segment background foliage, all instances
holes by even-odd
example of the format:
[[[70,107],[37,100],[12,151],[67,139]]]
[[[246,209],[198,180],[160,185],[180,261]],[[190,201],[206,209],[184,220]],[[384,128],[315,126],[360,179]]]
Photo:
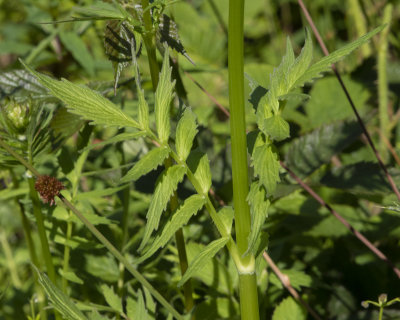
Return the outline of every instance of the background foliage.
[[[10,107],[11,95],[18,103],[30,103],[31,109],[42,110],[31,130],[39,133],[32,142],[36,168],[42,172],[60,177],[71,194],[76,195],[77,205],[111,242],[121,243],[122,195],[124,187],[119,180],[136,161],[148,153],[152,146],[140,140],[110,143],[84,149],[90,136],[90,144],[105,141],[121,132],[115,128],[93,127],[68,113],[60,102],[52,98],[24,69],[17,59],[21,58],[34,68],[57,78],[65,78],[76,84],[86,84],[122,107],[125,113],[137,119],[138,101],[132,65],[122,70],[108,59],[103,45],[107,21],[99,20],[54,24],[40,23],[70,19],[77,7],[91,5],[93,1],[14,0],[0,1],[0,94],[3,124]],[[278,143],[277,151],[290,169],[312,186],[326,201],[395,262],[400,261],[400,214],[383,208],[396,200],[369,147],[365,143],[344,94],[334,76],[329,75],[295,91],[309,95],[309,99],[290,99],[281,116],[290,123],[290,137]],[[268,253],[316,312],[328,319],[377,319],[376,312],[361,307],[361,302],[387,292],[389,299],[399,296],[399,280],[388,266],[376,257],[341,224],[293,181],[282,168],[278,186],[262,231],[269,233]],[[228,118],[192,80],[196,80],[223,106],[228,107],[227,60],[227,26],[228,0],[193,0],[174,3],[167,10],[177,23],[181,42],[195,65],[183,57],[179,57],[180,75],[176,85],[196,116],[199,125],[195,143],[209,157],[215,194],[228,205],[232,199]],[[380,124],[382,120],[378,112],[377,57],[382,44],[381,34],[337,65],[355,102],[396,182],[400,182],[399,163],[389,150],[391,145],[395,154],[399,151],[400,43],[400,7],[398,1],[330,1],[309,1],[308,8],[330,51],[335,50],[381,24],[385,5],[392,2],[394,10],[387,40],[388,130],[383,133]],[[49,234],[52,257],[57,269],[61,270],[66,246],[71,250],[69,272],[57,275],[68,281],[67,292],[81,310],[96,310],[107,318],[125,311],[132,318],[165,319],[164,310],[157,308],[149,292],[140,290],[135,279],[125,274],[125,290],[129,298],[123,308],[118,298],[119,265],[76,218],[60,207],[46,207],[45,226]],[[19,211],[24,210],[31,225],[34,220],[23,170],[8,154],[2,154],[0,202],[0,319],[23,319],[36,313],[35,300],[40,290],[35,284]],[[247,0],[245,15],[245,73],[264,88],[269,88],[269,76],[284,55],[288,35],[297,57],[304,43],[306,22],[296,1]],[[238,312],[237,273],[227,252],[222,251],[201,270],[194,274],[198,319],[236,319]],[[272,271],[260,260],[258,278],[261,319],[305,319],[304,310],[294,302]],[[182,310],[182,294],[176,287],[181,278],[176,248],[170,243],[138,268],[169,301]],[[130,194],[129,236],[123,249],[132,260],[140,256],[137,252],[145,230],[146,214],[160,168],[135,181]],[[199,212],[184,230],[190,262],[206,245],[216,239],[216,231],[208,216]],[[146,56],[138,57],[146,101],[152,106],[154,101]],[[250,85],[246,85],[248,130],[252,131],[256,124]],[[178,196],[183,199],[194,192],[186,180],[178,188]],[[387,319],[400,319],[400,308],[393,305],[385,313]],[[25,144],[15,136],[10,139],[15,148],[23,148]],[[314,61],[323,57],[320,49],[314,44]],[[47,136],[40,129],[49,124],[52,130]],[[38,235],[33,231],[33,242],[39,247]],[[119,78],[115,96],[115,67]],[[361,3],[361,13],[356,10],[354,3]],[[145,305],[148,314],[140,315]],[[179,113],[178,105],[174,110],[175,115]]]

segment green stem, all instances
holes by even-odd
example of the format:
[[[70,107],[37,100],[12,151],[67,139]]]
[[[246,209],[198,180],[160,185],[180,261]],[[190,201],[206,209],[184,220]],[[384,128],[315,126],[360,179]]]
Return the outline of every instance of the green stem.
[[[153,30],[153,26],[152,21],[150,9],[146,10],[145,9],[149,7],[149,0],[142,0],[141,2],[143,10],[144,10],[143,15],[144,26],[145,28],[145,33],[143,34],[143,38],[147,53],[151,77],[152,81],[153,89],[155,91],[157,87],[159,74],[159,68],[156,57],[156,41]]]
[[[380,306],[379,315],[379,320],[382,320],[383,318],[383,313],[384,307],[382,306]]]
[[[243,254],[247,251],[248,245],[248,237],[251,230],[251,224],[250,209],[246,200],[249,188],[247,154],[246,131],[244,99],[244,81],[243,32],[244,10],[244,0],[231,0],[229,6],[228,58],[229,84],[230,126],[231,134],[232,156],[232,168],[233,198],[235,213],[235,218],[236,238],[241,262],[245,265],[249,265],[249,269],[248,273],[241,273],[239,269],[240,283],[240,295],[241,319],[259,319],[257,286],[256,281],[256,276],[254,268],[254,256],[250,254],[244,257]]]
[[[17,266],[14,259],[11,248],[8,242],[6,234],[4,230],[0,230],[0,240],[1,246],[3,249],[4,254],[6,262],[7,263],[12,282],[15,288],[20,289],[22,285],[21,281],[18,275]]]
[[[68,281],[66,277],[67,272],[68,274],[69,268],[70,250],[70,246],[66,244],[64,247],[63,271],[64,276],[62,278],[62,288],[65,294],[66,292],[67,294]],[[69,219],[67,223],[67,230],[65,235],[66,241],[67,242],[71,239],[72,235],[73,227],[72,221],[70,219],[71,215],[70,211],[68,215]]]
[[[383,137],[380,141],[380,153],[384,161],[387,160],[388,154],[387,148],[385,142],[385,138],[390,141],[390,131],[388,107],[388,93],[387,70],[387,62],[388,40],[388,34],[390,30],[390,24],[392,15],[393,7],[391,4],[387,4],[384,10],[383,23],[389,25],[381,32],[380,37],[378,49],[378,86],[379,108],[380,130]]]
[[[349,14],[352,18],[350,20],[352,24],[355,28],[356,32],[358,38],[362,36],[367,33],[367,31],[366,20],[359,2],[359,0],[349,0],[348,5],[349,3]],[[368,43],[361,46],[360,51],[362,57],[365,58],[371,55],[372,51],[370,46]]]
[[[183,318],[163,296],[144,278],[115,247],[103,236],[93,224],[88,221],[78,209],[73,206],[71,202],[70,202],[61,195],[59,197],[67,207],[69,209],[76,215],[89,230],[110,252],[115,258],[123,264],[128,271],[134,276],[136,280],[149,290],[149,291],[157,301],[169,311],[176,319],[183,320]]]
[[[43,216],[41,211],[41,207],[40,200],[34,186],[35,182],[34,178],[30,177],[28,181],[30,192],[30,197],[32,201],[33,207],[33,211],[36,221],[37,228],[41,245],[43,258],[45,263],[48,275],[50,280],[54,283],[56,283],[56,275],[55,270],[51,256],[49,245],[45,229]]]

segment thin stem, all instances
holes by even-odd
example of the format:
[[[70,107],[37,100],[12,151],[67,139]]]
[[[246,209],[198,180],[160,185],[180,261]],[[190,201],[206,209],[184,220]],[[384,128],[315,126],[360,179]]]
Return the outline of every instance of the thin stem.
[[[308,311],[313,318],[317,320],[321,320],[321,318],[316,313],[301,297],[293,287],[290,282],[290,281],[289,277],[281,272],[280,270],[271,258],[266,251],[263,251],[263,256],[266,261],[283,285],[295,299],[301,303]]]
[[[298,177],[281,161],[280,163],[283,168],[289,173],[291,177],[297,181],[309,194],[323,206],[327,209],[352,233],[368,248],[379,258],[384,261],[390,266],[399,279],[400,277],[400,270],[395,266],[391,260],[390,260],[376,247],[366,238],[351,225],[338,213],[317,194],[307,185]]]
[[[250,209],[246,199],[248,194],[249,187],[248,174],[247,154],[246,131],[244,100],[244,58],[243,43],[244,37],[243,33],[244,13],[244,0],[231,0],[229,4],[228,59],[229,81],[229,101],[231,114],[230,123],[232,154],[232,171],[233,197],[235,216],[236,239],[241,260],[243,264],[250,264],[254,260],[254,256],[250,254],[244,257],[243,254],[247,251],[248,245],[248,239],[251,229]],[[251,270],[247,275],[239,272],[240,300],[241,316],[242,320],[247,319],[259,319],[258,300],[256,277],[255,270]]]
[[[367,129],[360,116],[350,95],[346,87],[343,82],[341,77],[334,65],[333,64],[332,68],[344,92],[359,123],[375,156],[376,157],[381,168],[384,172],[392,189],[400,202],[400,193],[394,181],[383,162],[383,161],[375,146]],[[306,18],[309,23],[318,42],[321,48],[325,55],[329,55],[329,52],[326,47],[307,9],[302,0],[297,0]]]
[[[69,269],[70,249],[70,245],[65,245],[64,248],[63,269],[63,273],[64,275],[62,279],[62,288],[65,294],[67,292],[68,282],[66,275],[68,273]],[[67,223],[67,230],[65,235],[66,241],[67,242],[71,239],[73,227],[72,221],[69,219]],[[67,214],[70,218],[71,214],[71,213]]]
[[[357,37],[361,37],[363,35],[367,33],[367,31],[366,20],[359,2],[359,0],[350,0],[348,1],[349,9],[349,14],[352,16],[351,23],[353,25],[357,35]],[[370,45],[368,43],[363,45],[360,49],[361,55],[364,58],[368,57],[372,52]]]
[[[378,91],[379,111],[380,131],[385,138],[390,140],[390,133],[391,129],[389,125],[388,98],[387,64],[388,40],[388,36],[390,29],[390,24],[392,15],[393,7],[391,4],[387,4],[384,10],[383,23],[389,25],[381,32],[378,47]],[[382,138],[380,141],[380,152],[384,160],[387,160],[388,154],[385,142]]]
[[[89,230],[110,252],[117,260],[124,264],[125,268],[134,276],[136,280],[149,290],[155,299],[159,301],[161,305],[165,307],[177,320],[184,319],[163,296],[139,273],[134,266],[132,266],[126,258],[107,240],[93,224],[89,222],[79,210],[73,206],[71,202],[70,202],[61,195],[59,197],[66,206],[69,209],[76,215]]]

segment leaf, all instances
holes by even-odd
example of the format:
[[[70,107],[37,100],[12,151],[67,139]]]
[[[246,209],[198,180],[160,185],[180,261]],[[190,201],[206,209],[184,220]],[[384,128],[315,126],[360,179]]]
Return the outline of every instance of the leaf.
[[[123,313],[122,302],[120,297],[116,294],[112,288],[104,284],[100,286],[101,291],[108,305],[114,309],[114,310],[120,312],[118,313]]]
[[[350,192],[358,194],[376,194],[385,195],[389,192],[393,192],[391,188],[378,164],[370,162],[359,162],[359,163],[343,166],[339,168],[335,168],[330,172],[329,172],[321,179],[321,183],[331,188],[336,188],[349,191]],[[389,170],[396,185],[399,185],[400,179],[400,172],[397,170]]]
[[[119,277],[119,270],[118,265],[115,260],[115,258],[108,253],[100,256],[92,255],[86,255],[85,264],[85,270],[91,275],[97,278],[102,279],[102,281],[112,282],[116,282]]]
[[[176,82],[171,80],[171,75],[172,69],[169,64],[169,52],[170,51],[166,50],[164,57],[162,69],[160,73],[160,79],[156,90],[155,97],[155,109],[156,125],[159,139],[160,139],[162,144],[167,143],[169,137],[170,131],[170,104],[172,100],[173,96],[173,90]]]
[[[36,101],[45,100],[52,97],[47,93],[47,89],[40,83],[38,81],[35,77],[25,70],[13,70],[15,71],[5,72],[0,74],[0,100],[1,100],[8,96],[12,96],[15,100],[20,101],[24,101],[30,97]]]
[[[222,249],[229,240],[229,237],[219,239],[215,240],[206,246],[193,260],[190,264],[188,268],[182,278],[177,285],[179,287],[183,285],[194,273],[199,271],[202,267],[205,264],[220,250]]]
[[[35,75],[41,84],[48,88],[53,95],[66,103],[71,111],[72,112],[81,116],[87,120],[92,120],[94,124],[110,126],[115,126],[122,127],[126,126],[131,127],[140,128],[139,124],[110,101],[99,94],[85,86],[80,86],[72,83],[64,79],[60,81],[51,78],[45,75],[39,73],[33,70],[22,62],[31,73]]]
[[[247,200],[250,206],[251,218],[251,231],[248,238],[248,247],[244,255],[254,251],[262,227],[268,215],[268,210],[271,202],[267,199],[265,190],[263,186],[261,186],[259,182],[253,182],[248,195]]]
[[[188,108],[186,108],[183,114],[178,123],[176,131],[176,143],[175,141],[177,153],[181,161],[185,161],[187,158],[191,150],[194,138],[198,132],[196,122],[196,118],[193,112]]]
[[[76,195],[74,199],[79,201],[86,200],[92,200],[95,198],[99,198],[107,196],[113,195],[127,187],[127,185],[124,185],[113,188],[107,188],[89,191],[85,192],[81,192]]]
[[[93,5],[84,7],[75,7],[74,12],[84,17],[96,20],[113,20],[111,19],[122,20],[127,17],[127,12],[123,11],[121,6],[116,7],[108,3],[104,2],[99,2]]]
[[[133,300],[132,298],[128,297],[127,302],[127,312],[128,318],[132,320],[137,319],[142,319],[144,320],[149,318],[149,316],[146,309],[142,291],[139,289],[137,293],[137,301]]]
[[[191,197],[187,198],[183,204],[179,207],[172,217],[171,221],[168,221],[163,230],[161,235],[157,237],[151,246],[148,251],[145,252],[143,256],[140,257],[136,263],[138,264],[144,261],[152,255],[160,248],[165,246],[178,229],[186,225],[190,218],[194,215],[203,207],[206,202],[205,197],[200,195],[192,195]]]
[[[187,53],[180,40],[176,23],[168,16],[164,13],[160,18],[160,23],[159,21],[158,29],[156,34],[157,40],[161,45],[165,43],[171,48],[178,52],[184,56],[194,65],[194,63]]]
[[[87,71],[90,76],[93,76],[95,72],[95,68],[94,59],[88,50],[85,44],[81,38],[74,32],[70,31],[63,31],[59,33],[60,39],[63,44],[72,55],[77,62]]]
[[[296,290],[301,291],[301,287],[305,287],[309,288],[312,287],[312,278],[304,272],[299,270],[291,269],[281,269],[281,272],[289,278],[290,282],[290,283]],[[282,289],[284,288],[281,282],[278,277],[274,274],[271,274],[271,279],[270,277],[271,284],[275,285],[277,288]]]
[[[63,278],[67,279],[68,281],[73,282],[79,284],[84,284],[83,280],[77,276],[75,272],[71,271],[65,272],[64,273],[62,269],[59,269],[59,272]]]
[[[330,162],[332,157],[348,146],[357,139],[362,132],[361,128],[356,121],[350,121],[346,122],[340,122],[324,126],[294,141],[287,152],[286,159],[287,166],[301,178],[306,177],[316,170],[322,165]]]
[[[230,206],[224,206],[226,207],[222,207],[218,212],[218,214],[220,217],[225,226],[225,231],[226,229],[227,234],[231,234],[232,227],[234,215],[234,211],[232,207]]]
[[[297,79],[293,86],[293,87],[297,87],[302,86],[308,82],[312,82],[316,78],[322,77],[322,73],[330,70],[332,65],[333,64],[339,61],[356,49],[368,41],[385,27],[384,25],[378,27],[351,43],[335,51],[328,55],[309,67],[300,78]]]
[[[147,222],[145,228],[144,235],[140,246],[138,250],[141,251],[147,243],[153,231],[158,229],[158,227],[162,212],[164,211],[173,193],[177,188],[178,184],[183,178],[186,172],[186,168],[180,165],[176,165],[169,168],[163,173],[161,178],[157,186],[151,201],[149,209],[146,216],[147,218]]]
[[[305,320],[306,318],[306,313],[292,297],[288,297],[280,303],[273,313],[272,320]]]
[[[301,51],[300,55],[297,57],[290,69],[286,77],[287,93],[292,88],[297,79],[303,75],[309,67],[312,60],[313,54],[312,50],[313,50],[311,35],[308,29],[306,29],[306,37],[304,46]]]
[[[261,184],[265,187],[268,196],[272,195],[276,188],[277,183],[280,181],[279,172],[280,167],[278,158],[276,153],[272,149],[272,147],[264,144],[255,148],[253,155],[253,159],[252,163],[254,168],[255,175],[259,177]]]
[[[133,140],[146,135],[146,132],[142,131],[139,131],[135,132],[128,132],[122,133],[103,141],[95,144],[92,144],[83,149],[81,152],[85,152],[93,149],[105,146],[111,144],[115,144],[119,142]]]
[[[51,121],[50,125],[54,132],[55,136],[70,137],[73,133],[77,132],[84,122],[80,117],[67,111],[68,108],[62,107],[57,109],[57,110]]]
[[[289,137],[290,137],[290,130],[288,122],[287,122],[279,115],[273,115],[273,116],[264,120],[264,132],[273,138],[274,140],[279,141],[283,140]]]
[[[165,146],[163,147],[159,147],[154,149],[149,152],[138,161],[126,174],[121,180],[122,184],[129,181],[135,181],[144,175],[155,169],[162,164],[164,160],[168,157],[170,151],[169,147]]]
[[[70,298],[61,291],[58,287],[54,285],[46,275],[47,274],[41,273],[33,264],[32,267],[38,275],[38,281],[43,288],[50,300],[55,309],[66,319],[71,320],[88,320],[84,315],[70,299]]]
[[[187,160],[187,163],[191,171],[193,172],[196,179],[199,183],[200,190],[197,191],[202,193],[207,195],[212,183],[211,176],[210,166],[207,154],[196,150],[191,152]]]
[[[114,93],[116,90],[121,72],[126,67],[141,54],[141,45],[139,35],[134,30],[134,26],[126,21],[111,20],[107,23],[104,38],[105,53],[112,62],[114,69]]]
[[[92,310],[92,311],[89,316],[89,320],[109,320],[108,318],[99,314],[97,310]]]

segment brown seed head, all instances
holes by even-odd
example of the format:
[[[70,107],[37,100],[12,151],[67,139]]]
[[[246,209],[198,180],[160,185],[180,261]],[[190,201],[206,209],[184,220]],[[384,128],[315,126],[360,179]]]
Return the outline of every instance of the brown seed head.
[[[62,183],[54,177],[46,175],[43,175],[38,177],[35,183],[35,188],[39,193],[44,203],[49,203],[49,204],[54,206],[55,202],[54,198],[59,195],[60,191],[65,188],[64,187]]]

